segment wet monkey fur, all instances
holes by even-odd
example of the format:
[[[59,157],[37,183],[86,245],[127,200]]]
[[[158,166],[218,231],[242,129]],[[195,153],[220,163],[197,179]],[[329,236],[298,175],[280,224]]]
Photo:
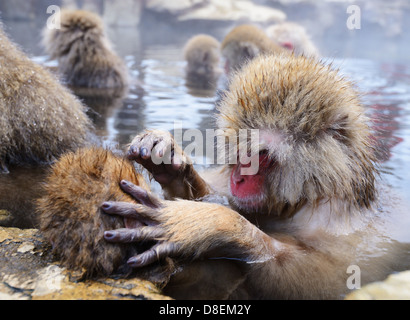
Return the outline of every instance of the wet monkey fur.
[[[108,198],[118,201],[128,201],[136,203],[131,197],[122,192],[119,186],[120,179],[128,179],[134,183],[148,190],[148,186],[140,174],[136,172],[134,166],[127,160],[115,155],[110,151],[96,147],[94,148],[84,148],[63,155],[60,160],[53,165],[46,179],[43,197],[38,200],[37,205],[40,218],[40,229],[46,238],[52,244],[54,252],[58,255],[65,266],[73,268],[86,268],[88,276],[105,275],[130,272],[123,258],[135,249],[131,246],[119,245],[108,245],[103,238],[103,233],[107,228],[124,228],[133,224],[132,219],[126,219],[111,217],[103,213],[99,205]]]
[[[28,165],[45,164],[54,160],[65,151],[69,151],[85,145],[87,141],[87,134],[93,129],[85,113],[85,108],[77,98],[57,81],[53,75],[42,67],[31,61],[7,36],[0,27],[0,60],[1,64],[0,75],[1,79],[0,88],[1,97],[0,102],[0,171],[7,172],[10,165]]]
[[[123,61],[114,51],[104,29],[103,22],[97,14],[82,10],[61,10],[61,29],[51,29],[45,28],[43,34],[43,43],[51,59],[57,59],[58,63],[58,70],[67,84],[76,87],[103,88],[114,88],[123,87],[128,85],[128,71]]]
[[[330,67],[309,58],[290,55],[257,56],[232,77],[229,88],[218,107],[217,125],[229,137],[237,139],[239,129],[259,129],[259,142],[251,147],[259,165],[257,174],[246,176],[241,173],[246,163],[226,164],[215,171],[199,174],[169,133],[156,130],[147,130],[133,139],[128,152],[128,158],[137,162],[147,169],[163,188],[166,200],[161,199],[146,189],[137,185],[124,176],[117,176],[113,181],[132,198],[116,199],[100,190],[101,178],[97,175],[74,168],[55,177],[57,182],[68,174],[72,177],[82,175],[90,186],[82,193],[66,185],[48,188],[49,194],[42,199],[44,214],[48,211],[47,204],[62,194],[71,200],[64,205],[56,204],[53,211],[59,213],[63,207],[66,216],[74,209],[85,215],[95,216],[99,206],[109,216],[136,220],[127,229],[120,226],[104,231],[99,228],[97,242],[103,234],[107,244],[128,245],[151,242],[147,249],[127,257],[127,265],[137,269],[171,258],[178,266],[165,289],[166,293],[178,298],[331,299],[341,298],[347,291],[347,267],[352,264],[360,266],[362,274],[362,284],[384,278],[397,258],[395,248],[383,250],[384,236],[379,229],[379,216],[374,212],[377,205],[376,178],[377,174],[367,121],[357,93],[351,84]],[[73,216],[75,223],[65,229],[60,224],[55,231],[54,244],[61,234],[77,233],[82,228],[80,219]],[[154,164],[152,156],[170,154],[171,164]],[[213,195],[229,197],[230,206],[208,202]],[[240,144],[238,151],[249,146]],[[223,293],[217,290],[225,288]]]
[[[24,228],[35,226],[34,199],[40,196],[39,184],[45,176],[46,167],[63,153],[87,145],[94,136],[93,127],[85,112],[86,108],[71,92],[61,85],[55,76],[41,66],[33,62],[24,52],[10,40],[0,25],[0,143],[0,209],[6,210],[9,214],[7,221],[1,220],[0,225]]]

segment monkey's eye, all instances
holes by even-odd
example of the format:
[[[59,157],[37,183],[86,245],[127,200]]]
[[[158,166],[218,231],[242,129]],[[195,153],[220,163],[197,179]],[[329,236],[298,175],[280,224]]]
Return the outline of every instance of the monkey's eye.
[[[275,158],[270,156],[269,155],[268,150],[261,150],[259,153],[259,167],[262,169],[266,169],[274,167],[277,163]]]

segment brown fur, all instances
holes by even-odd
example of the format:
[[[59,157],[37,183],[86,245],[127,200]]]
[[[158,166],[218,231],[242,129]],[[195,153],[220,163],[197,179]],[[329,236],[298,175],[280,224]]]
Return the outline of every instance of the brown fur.
[[[219,73],[218,66],[220,59],[220,54],[219,50],[220,45],[218,40],[211,36],[205,34],[201,34],[192,37],[186,44],[184,48],[184,56],[187,63],[186,71],[188,79],[196,80],[200,80],[204,82],[214,81]]]
[[[116,272],[126,274],[129,270],[126,264],[126,257],[135,251],[135,247],[108,243],[103,238],[104,231],[116,228],[124,228],[124,222],[122,218],[108,215],[103,213],[100,208],[101,204],[105,201],[134,201],[120,189],[119,183],[122,178],[148,189],[147,185],[141,175],[136,172],[132,164],[127,160],[120,158],[109,151],[98,148],[88,148],[66,154],[53,166],[44,186],[45,194],[38,202],[38,208],[40,220],[40,229],[53,246],[54,252],[58,255],[65,266],[72,268],[85,268],[88,276],[99,275],[110,275]]]
[[[275,54],[285,52],[283,48],[276,44],[266,35],[264,31],[253,25],[241,25],[232,29],[225,37],[221,45],[222,54],[226,59],[229,65],[229,70],[233,71],[239,69],[243,64],[261,54]]]
[[[64,79],[69,85],[81,87],[106,88],[113,88],[126,86],[128,82],[127,70],[124,63],[113,50],[111,45],[105,33],[102,20],[99,16],[93,13],[81,10],[61,10],[61,29],[44,29],[43,43],[46,49],[51,58],[58,60],[58,71],[63,75]]]
[[[0,76],[1,80],[0,85],[0,171],[7,171],[8,165],[17,165],[49,163],[66,151],[74,150],[86,144],[87,136],[92,127],[86,115],[84,106],[65,88],[61,85],[54,76],[42,67],[33,62],[7,38],[4,32],[0,29]]]

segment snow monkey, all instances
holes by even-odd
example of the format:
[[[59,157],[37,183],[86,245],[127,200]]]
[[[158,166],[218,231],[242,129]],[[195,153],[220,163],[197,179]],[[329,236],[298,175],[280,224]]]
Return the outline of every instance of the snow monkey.
[[[298,24],[291,22],[283,22],[270,26],[266,31],[268,37],[281,46],[291,51],[294,51],[297,55],[303,54],[307,56],[315,57],[319,57],[319,53],[317,49],[309,37],[304,27]]]
[[[261,54],[273,54],[287,51],[274,42],[267,36],[263,30],[253,25],[246,25],[241,25],[234,28],[226,35],[221,45],[222,56],[225,58],[225,71],[229,73],[240,68],[245,62]]]
[[[28,217],[32,209],[31,196],[38,196],[38,183],[43,176],[40,166],[49,164],[66,151],[74,150],[86,144],[93,130],[91,123],[85,113],[85,107],[77,98],[58,82],[56,78],[48,71],[28,58],[7,36],[0,26],[0,117],[0,209],[5,209],[14,214],[19,214]],[[20,188],[24,185],[24,190],[13,192],[18,183]],[[24,177],[16,177],[21,173]]]
[[[339,298],[350,290],[348,266],[360,266],[362,284],[384,278],[390,270],[380,261],[398,261],[393,248],[387,250],[378,226],[376,179],[377,175],[367,119],[355,88],[334,69],[310,58],[285,54],[259,56],[248,63],[231,78],[229,87],[218,106],[217,123],[229,142],[238,141],[239,129],[258,130],[258,142],[253,144],[247,141],[237,144],[238,156],[245,149],[259,164],[256,173],[247,176],[243,170],[250,166],[239,157],[239,161],[223,165],[214,172],[199,174],[187,156],[169,133],[158,130],[147,130],[133,138],[126,156],[142,165],[163,188],[165,199],[159,197],[123,174],[110,181],[86,167],[87,177],[72,160],[69,171],[63,170],[52,179],[57,183],[47,187],[48,195],[42,200],[44,212],[62,215],[52,238],[54,245],[70,250],[60,239],[83,230],[81,217],[86,216],[99,224],[92,237],[103,246],[110,244],[131,246],[145,242],[147,248],[128,258],[127,265],[137,270],[171,258],[176,267],[164,291],[175,298],[205,298],[300,299]],[[101,226],[110,218],[124,218],[123,226]],[[77,175],[82,183],[79,191],[67,187]],[[107,194],[103,181],[117,191],[118,198]],[[91,246],[85,248],[95,261],[104,251],[94,253]],[[229,203],[211,202],[218,196],[228,196]],[[52,201],[62,196],[71,200],[63,204]],[[170,157],[163,163],[156,162],[161,155]],[[132,198],[122,196],[116,184]],[[109,227],[104,233],[105,244],[100,240],[104,227]],[[64,222],[66,217],[75,220],[69,225]],[[96,168],[103,171],[97,160]],[[98,211],[98,205],[107,216]]]
[[[199,34],[189,39],[184,48],[184,57],[187,62],[186,71],[187,80],[191,82],[199,84],[202,83],[203,86],[214,83],[221,72],[219,69],[220,55],[220,44],[218,40],[209,35],[203,34]]]
[[[122,59],[113,51],[112,46],[105,33],[102,19],[96,14],[82,10],[61,10],[61,29],[51,29],[45,28],[43,35],[43,43],[51,59],[57,59],[58,63],[58,70],[68,85],[76,87],[105,88],[111,88],[127,86],[128,82],[128,71]]]

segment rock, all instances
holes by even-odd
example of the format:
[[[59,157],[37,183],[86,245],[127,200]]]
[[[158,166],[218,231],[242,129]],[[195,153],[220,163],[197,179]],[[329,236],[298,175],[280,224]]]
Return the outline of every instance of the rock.
[[[83,272],[70,270],[60,266],[51,251],[51,247],[42,237],[39,231],[35,229],[24,230],[16,228],[6,228],[0,227],[0,300],[70,300],[75,299],[90,300],[108,300],[143,300],[147,299],[160,300],[167,300],[171,298],[161,294],[160,288],[150,282],[136,278],[122,279],[103,278],[95,280],[83,280]]]
[[[353,292],[346,296],[346,300],[410,300],[410,271],[405,271],[400,273],[389,275],[386,280],[369,284]]]
[[[191,0],[178,1],[156,0],[148,0],[146,4],[146,8],[156,12],[167,13],[176,16],[178,21],[197,20],[239,21],[246,22],[273,23],[283,21],[286,19],[286,14],[279,10],[269,7],[255,4],[249,0],[227,0],[223,1],[217,0]]]
[[[141,12],[143,8],[143,1],[127,0],[117,0],[115,1],[106,1],[105,4],[103,16],[104,20],[107,25],[121,27],[135,27],[139,25],[140,20]]]

